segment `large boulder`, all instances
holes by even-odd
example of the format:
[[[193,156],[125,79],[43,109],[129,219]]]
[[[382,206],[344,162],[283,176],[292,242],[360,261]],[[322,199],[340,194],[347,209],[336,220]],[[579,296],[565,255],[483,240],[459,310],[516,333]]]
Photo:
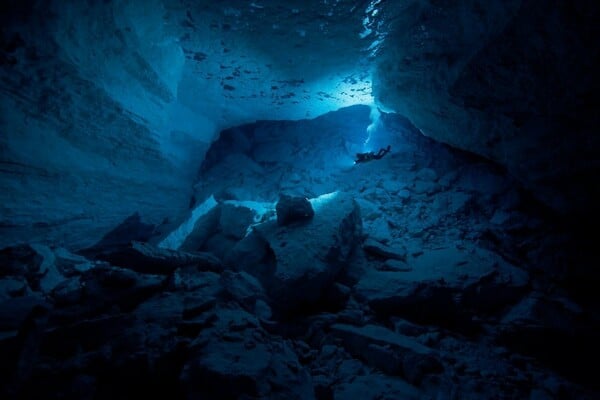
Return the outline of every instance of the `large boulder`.
[[[368,271],[353,288],[357,298],[367,303],[375,311],[383,315],[401,315],[425,322],[433,322],[452,327],[469,328],[465,324],[470,323],[471,316],[477,313],[497,311],[518,301],[528,286],[529,278],[527,273],[509,264],[493,253],[477,248],[467,251],[454,248],[445,248],[425,252],[415,258],[409,259],[407,264],[412,269],[401,271]]]
[[[599,349],[598,340],[596,333],[600,327],[597,318],[595,321],[574,302],[566,298],[558,296],[549,296],[541,293],[533,292],[509,310],[503,318],[496,333],[499,342],[512,349],[537,359],[551,365],[562,373],[573,378],[583,381],[596,382],[597,377],[593,370],[588,368],[589,362],[593,362]]]
[[[349,194],[339,193],[334,197],[324,200],[315,201],[315,216],[304,224],[289,226],[281,226],[272,220],[256,226],[251,234],[254,247],[262,251],[262,259],[255,263],[245,266],[246,271],[258,277],[262,282],[275,308],[280,310],[291,309],[314,303],[319,300],[332,283],[352,254],[354,248],[361,243],[362,222],[358,205]],[[270,259],[268,263],[262,262],[266,258]],[[244,245],[250,242],[249,238]]]
[[[233,248],[225,257],[223,261],[226,267],[237,270],[247,270],[256,276],[267,274],[273,268],[271,264],[275,262],[273,255],[268,243],[253,230],[253,231],[237,243]]]
[[[238,308],[220,308],[217,313],[218,317],[213,326],[203,330],[192,345],[187,363],[183,367],[180,378],[189,398],[257,398],[284,399],[314,399],[314,391],[309,373],[300,363],[290,344],[284,340],[269,336],[260,326],[258,320],[252,315]]]

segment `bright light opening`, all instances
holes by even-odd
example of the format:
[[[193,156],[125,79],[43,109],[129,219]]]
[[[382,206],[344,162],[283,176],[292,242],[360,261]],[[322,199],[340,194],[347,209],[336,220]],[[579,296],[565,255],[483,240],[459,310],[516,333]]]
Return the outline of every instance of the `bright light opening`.
[[[371,145],[370,147],[371,140],[379,125],[379,121],[381,116],[381,113],[375,104],[371,103],[370,106],[370,113],[369,117],[371,122],[366,129],[367,137],[364,143],[364,151],[371,151]]]

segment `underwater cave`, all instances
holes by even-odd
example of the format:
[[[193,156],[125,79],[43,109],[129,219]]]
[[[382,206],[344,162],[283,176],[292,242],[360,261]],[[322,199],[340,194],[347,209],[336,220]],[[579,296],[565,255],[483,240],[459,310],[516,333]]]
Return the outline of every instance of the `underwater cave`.
[[[596,230],[599,204],[598,77],[600,4],[591,0],[493,0],[489,1],[389,0],[197,0],[6,0],[0,6],[0,395],[4,399],[128,399],[132,398],[209,399],[597,399],[600,394],[594,363],[599,353],[600,301]]]

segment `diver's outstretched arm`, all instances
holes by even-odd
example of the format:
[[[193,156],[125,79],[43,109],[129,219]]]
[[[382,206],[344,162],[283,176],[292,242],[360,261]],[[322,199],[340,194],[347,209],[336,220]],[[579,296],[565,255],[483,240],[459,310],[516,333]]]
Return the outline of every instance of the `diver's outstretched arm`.
[[[391,145],[388,145],[386,149],[381,148],[378,152],[376,156],[378,159],[381,158],[391,150]]]

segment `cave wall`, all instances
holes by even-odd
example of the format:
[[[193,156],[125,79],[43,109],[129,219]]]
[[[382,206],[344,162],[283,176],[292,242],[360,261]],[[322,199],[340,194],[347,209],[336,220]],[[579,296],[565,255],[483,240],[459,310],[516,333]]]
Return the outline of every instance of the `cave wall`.
[[[360,56],[364,43],[359,36],[364,9],[351,6],[351,2],[305,5],[303,1],[255,3],[232,1],[225,5],[211,1],[189,2],[176,0],[128,1],[29,1],[2,2],[0,41],[0,118],[1,246],[25,240],[39,240],[77,247],[88,245],[129,215],[137,211],[145,222],[156,223],[175,218],[188,207],[196,173],[207,147],[221,129],[260,119],[293,119],[313,117],[349,104],[371,102],[369,68]]]
[[[88,246],[128,216],[137,212],[148,222],[159,223],[168,217],[173,218],[187,206],[191,192],[190,182],[196,163],[191,158],[194,152],[202,150],[204,144],[183,130],[160,128],[168,123],[169,106],[175,100],[177,80],[164,73],[156,63],[182,58],[175,50],[161,52],[161,46],[136,46],[129,42],[144,32],[133,32],[127,36],[106,36],[105,31],[114,30],[117,22],[111,9],[99,9],[99,3],[74,2],[59,8],[57,3],[13,3],[9,13],[3,13],[2,46],[0,81],[2,96],[0,100],[0,172],[1,192],[0,245],[23,241],[45,241],[75,247]],[[186,154],[177,148],[190,150]],[[114,15],[127,15],[125,11]]]
[[[589,212],[593,204],[590,182],[597,174],[599,164],[597,158],[598,140],[595,131],[599,121],[592,107],[599,88],[596,70],[598,63],[598,4],[592,1],[530,0],[477,2],[473,1],[450,2],[428,0],[386,4],[387,20],[392,21],[386,42],[380,52],[374,79],[374,95],[381,104],[408,117],[425,135],[494,160],[505,166],[547,204],[557,210],[569,213],[578,211]]]

